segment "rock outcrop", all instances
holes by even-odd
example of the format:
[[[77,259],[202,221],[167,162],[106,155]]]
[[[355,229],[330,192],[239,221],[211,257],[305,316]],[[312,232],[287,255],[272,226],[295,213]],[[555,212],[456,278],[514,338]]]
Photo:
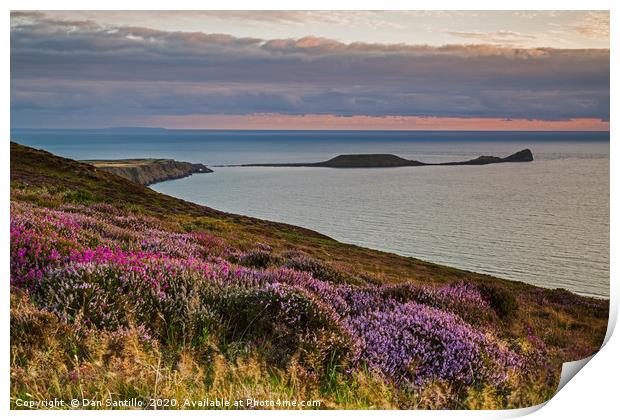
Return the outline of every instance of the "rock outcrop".
[[[524,149],[507,157],[503,158],[492,156],[482,156],[468,161],[444,163],[440,165],[482,165],[495,163],[512,162],[528,162],[533,161],[533,155],[530,149]]]
[[[202,164],[197,164],[177,161],[170,159],[127,159],[125,160],[92,160],[84,162],[94,166],[98,169],[118,175],[141,185],[147,186],[159,182],[186,177],[196,173],[209,173],[213,171]]]
[[[525,149],[504,158],[492,156],[481,156],[472,160],[457,162],[435,163],[426,163],[415,160],[410,160],[391,154],[352,154],[340,155],[326,161],[311,163],[284,163],[262,164],[255,164],[233,165],[234,166],[251,166],[274,167],[318,167],[341,168],[377,168],[419,166],[461,165],[483,165],[496,163],[513,162],[529,162],[534,159],[530,149]]]

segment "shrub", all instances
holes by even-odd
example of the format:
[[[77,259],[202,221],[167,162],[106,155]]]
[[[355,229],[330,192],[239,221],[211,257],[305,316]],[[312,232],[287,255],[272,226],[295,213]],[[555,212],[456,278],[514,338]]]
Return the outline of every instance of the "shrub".
[[[488,301],[490,305],[500,318],[505,319],[510,319],[515,315],[518,309],[518,304],[514,296],[504,288],[498,285],[482,284],[478,286],[478,287],[482,296]]]
[[[213,330],[218,323],[213,312],[205,306],[203,297],[208,284],[205,273],[198,268],[189,266],[178,266],[176,261],[163,259],[147,254],[132,254],[101,250],[93,253],[73,255],[74,262],[64,267],[46,271],[36,286],[30,291],[39,306],[59,316],[63,321],[76,326],[78,330],[87,333],[91,329],[114,331],[135,325],[144,327],[149,334],[164,343],[174,345],[199,344],[204,338],[205,332]]]
[[[91,202],[95,199],[92,193],[86,190],[78,189],[78,190],[66,192],[64,196],[64,201],[70,203],[76,203],[83,204]]]
[[[518,366],[518,357],[508,350],[499,348],[483,334],[452,314],[415,303],[394,306],[391,310],[378,310],[366,316],[353,319],[351,323],[353,329],[362,339],[362,358],[372,369],[376,369],[386,377],[401,383],[420,386],[434,380],[446,380],[457,383],[470,384],[475,380],[496,383],[503,381],[507,370]]]
[[[281,255],[285,260],[283,266],[296,270],[311,273],[314,278],[324,281],[341,284],[350,282],[351,277],[346,275],[326,264],[303,253],[293,251],[289,251]]]
[[[257,268],[264,268],[268,267],[271,263],[275,261],[274,257],[269,253],[271,252],[262,249],[258,249],[243,253],[242,253],[234,258],[235,261],[241,265],[246,266]]]
[[[302,252],[290,251],[277,256],[265,245],[244,254],[232,249],[220,239],[197,232],[174,232],[175,226],[149,217],[111,210],[107,205],[89,206],[65,205],[60,211],[20,204],[11,206],[11,279],[15,288],[28,291],[39,309],[45,309],[82,338],[102,333],[122,335],[124,331],[132,331],[166,347],[166,354],[173,359],[184,347],[207,354],[219,345],[229,357],[239,354],[259,354],[276,367],[301,366],[311,378],[325,379],[369,368],[388,381],[409,388],[419,388],[435,381],[469,385],[476,381],[498,385],[520,360],[503,342],[494,337],[488,323],[481,326],[479,321],[492,319],[495,312],[507,318],[517,310],[514,298],[498,286],[477,287],[464,282],[436,287],[421,287],[408,284],[393,285],[357,284],[360,280]]]
[[[61,320],[67,323],[76,325],[81,330],[92,328],[100,328],[113,331],[128,324],[126,313],[127,303],[127,295],[119,283],[118,278],[119,274],[113,267],[91,264],[72,265],[66,268],[51,270],[45,273],[36,287],[32,289],[32,295],[38,306],[59,316]]]
[[[494,311],[475,285],[462,281],[455,283],[434,287],[425,286],[423,287],[407,284],[387,285],[382,288],[382,294],[387,298],[392,298],[402,303],[411,302],[421,303],[435,308],[445,310],[458,315],[465,320],[472,323],[480,323],[492,321],[494,317]]]
[[[339,322],[336,314],[327,306],[318,302],[300,288],[283,285],[268,285],[262,287],[247,289],[229,287],[213,299],[213,304],[217,306],[225,329],[225,337],[228,342],[241,342],[260,347],[266,351],[268,360],[280,367],[288,365],[294,357],[298,357],[300,365],[322,376],[329,366],[337,366],[342,369],[346,368],[354,358],[355,349],[352,338]]]

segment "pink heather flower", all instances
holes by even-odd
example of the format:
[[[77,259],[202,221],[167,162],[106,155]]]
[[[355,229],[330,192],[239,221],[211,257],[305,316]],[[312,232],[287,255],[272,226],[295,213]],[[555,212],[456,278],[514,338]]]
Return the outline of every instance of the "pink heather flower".
[[[468,318],[472,314],[491,314],[492,310],[474,285],[465,282],[437,287],[418,287],[410,284],[388,285],[354,285],[330,281],[335,270],[321,262],[300,254],[291,253],[283,266],[266,269],[249,268],[229,262],[242,253],[225,245],[222,239],[203,233],[172,233],[156,219],[129,215],[105,205],[93,206],[74,206],[53,210],[22,203],[11,203],[11,283],[17,287],[28,288],[37,298],[40,305],[62,317],[69,317],[61,300],[71,294],[94,293],[102,301],[95,301],[81,322],[89,328],[102,328],[121,316],[114,303],[121,292],[133,306],[132,310],[151,310],[178,304],[177,299],[199,296],[203,291],[192,287],[196,284],[216,290],[216,300],[228,293],[244,293],[256,299],[257,304],[278,306],[280,316],[273,320],[295,331],[308,311],[315,310],[325,315],[328,322],[351,339],[350,349],[355,367],[367,366],[391,381],[409,386],[419,386],[436,379],[469,384],[475,381],[498,383],[504,380],[508,371],[523,364],[522,356],[511,351],[508,345]],[[314,342],[322,331],[318,329],[302,339]],[[264,253],[271,253],[271,246],[259,243],[255,246]],[[144,337],[157,336],[148,326],[142,326]],[[51,297],[61,287],[72,292],[56,296],[60,301]],[[541,346],[539,353],[544,352],[544,344],[532,336],[529,340]],[[216,246],[219,250],[215,256],[212,250]]]

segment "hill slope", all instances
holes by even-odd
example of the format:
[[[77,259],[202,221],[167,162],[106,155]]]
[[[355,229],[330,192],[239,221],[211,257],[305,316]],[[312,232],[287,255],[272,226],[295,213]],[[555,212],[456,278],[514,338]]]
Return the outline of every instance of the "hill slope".
[[[326,407],[355,408],[478,408],[520,407],[540,403],[554,394],[562,362],[586,357],[598,349],[606,330],[608,301],[580,297],[562,290],[548,290],[341,243],[303,228],[224,213],[166,196],[89,165],[11,143],[11,394],[13,407],[17,397],[101,399],[111,395],[148,402],[153,397],[185,399],[318,399]]]

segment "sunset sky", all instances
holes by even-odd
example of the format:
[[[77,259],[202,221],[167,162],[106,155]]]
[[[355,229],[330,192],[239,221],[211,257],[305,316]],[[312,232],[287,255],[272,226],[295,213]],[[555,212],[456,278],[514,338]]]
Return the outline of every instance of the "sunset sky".
[[[365,129],[430,130],[609,130],[609,12],[590,11],[468,11],[310,11],[114,12],[13,12],[11,16],[11,124],[13,128],[46,127],[53,128],[135,126],[220,129]]]

